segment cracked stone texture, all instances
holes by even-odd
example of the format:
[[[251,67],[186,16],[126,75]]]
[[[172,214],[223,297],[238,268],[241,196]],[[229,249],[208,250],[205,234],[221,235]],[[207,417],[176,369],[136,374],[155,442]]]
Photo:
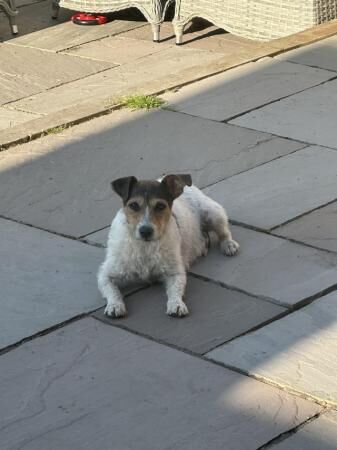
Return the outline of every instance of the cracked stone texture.
[[[286,222],[327,203],[336,199],[337,195],[337,174],[336,170],[337,160],[337,154],[336,150],[312,146],[255,168],[209,187],[204,192],[227,208],[230,218],[243,223],[266,229],[270,229]]]
[[[321,85],[307,90],[280,101],[257,110],[235,119],[231,123],[249,128],[272,133],[307,142],[333,148],[337,148],[337,140],[336,123],[335,119],[337,112],[337,106],[335,100],[337,93],[337,80],[333,80]]]
[[[112,36],[107,38],[91,42],[72,48],[66,52],[67,54],[89,58],[96,60],[107,61],[116,64],[125,64],[129,62],[134,61],[148,55],[157,53],[163,50],[163,47],[157,43],[139,40],[129,39],[121,37]]]
[[[337,71],[337,37],[333,36],[313,44],[281,54],[274,59],[292,61],[298,64],[321,68],[333,71]]]
[[[335,284],[337,279],[337,257],[326,252],[290,242],[284,239],[242,228],[232,226],[233,238],[240,243],[241,247],[239,254],[231,258],[222,255],[217,245],[213,247],[206,258],[202,258],[189,269],[192,273],[218,281],[258,296],[267,298],[284,305],[293,306],[300,301],[313,295]]]
[[[331,410],[301,428],[294,434],[279,443],[273,445],[272,448],[275,450],[336,450],[337,446],[337,412]]]
[[[135,448],[139,450],[197,449],[218,450],[226,441],[226,450],[253,450],[285,431],[292,428],[320,411],[320,406],[187,354],[174,350],[119,329],[107,326],[89,317],[28,343],[13,351],[2,356],[2,369],[0,373],[0,401],[7,406],[0,417],[2,450],[21,448],[32,450],[70,448],[74,450],[87,450],[95,448],[103,450]]]
[[[312,212],[284,226],[274,229],[276,234],[290,238],[315,246],[328,250],[337,252],[337,201],[327,206]]]
[[[111,67],[111,63],[100,61],[92,61],[82,58],[75,57],[32,49],[6,44],[0,44],[0,58],[1,62],[0,73],[0,85],[1,95],[0,104],[14,101],[42,91],[98,72]],[[14,103],[10,106],[14,109]]]
[[[57,236],[6,220],[0,219],[0,253],[4,262],[0,274],[1,293],[0,300],[1,309],[0,324],[0,348],[13,344],[25,338],[82,313],[92,311],[104,304],[97,290],[96,274],[98,266],[104,258],[103,250]]]
[[[287,62],[277,61],[270,57],[260,61],[247,64],[182,88],[178,93],[169,93],[164,96],[169,102],[169,108],[178,111],[212,120],[223,121],[277,99],[297,92],[332,78],[335,74],[324,70],[307,67]]]
[[[93,315],[111,325],[121,326],[141,334],[149,336],[156,340],[174,345],[194,352],[203,354],[220,344],[272,319],[283,313],[286,309],[236,291],[230,290],[208,282],[189,277],[188,280],[185,301],[189,309],[189,316],[183,319],[176,319],[166,315],[166,305],[167,301],[164,286],[157,285],[132,295],[126,300],[128,312],[128,317],[116,320],[104,316],[103,308]]]
[[[3,129],[10,128],[17,125],[21,123],[27,122],[41,116],[35,114],[27,113],[19,111],[13,110],[7,109],[9,108],[0,107],[0,130]]]
[[[240,369],[252,375],[324,401],[337,405],[337,386],[336,382],[337,364],[336,356],[337,352],[337,293],[334,292],[326,296],[318,299],[308,306],[262,328],[216,349],[208,354],[210,358]]]
[[[122,110],[75,127],[58,134],[49,136],[0,153],[0,182],[1,198],[0,214],[47,229],[79,237],[109,225],[114,214],[121,206],[121,200],[111,191],[110,182],[115,178],[132,175],[142,178],[155,178],[169,172],[191,173],[195,184],[201,187],[300,148],[302,144],[251,131],[167,111],[133,112]]]
[[[115,99],[127,94],[144,93],[149,89],[153,90],[156,86],[167,87],[178,84],[180,79],[186,79],[185,72],[201,66],[201,70],[209,63],[221,60],[223,56],[219,54],[193,49],[177,48],[166,48],[162,52],[146,56],[137,61],[105,71],[101,73],[56,88],[51,91],[34,96],[14,103],[13,106],[24,111],[48,114],[76,105],[100,99],[105,103],[109,98]],[[88,63],[92,63],[84,59]]]
[[[56,21],[51,19],[51,6],[49,2],[42,2],[43,5],[38,4],[29,8],[32,14],[33,11],[40,16],[40,21],[44,20],[46,25],[42,26],[37,23],[36,31],[18,35],[11,43],[25,47],[35,48],[45,50],[56,52],[68,49],[75,46],[109,36],[113,36],[118,34],[135,28],[144,26],[145,22],[132,20],[118,20],[118,14],[115,15],[116,19],[100,26],[81,27],[74,24],[69,20],[65,23],[61,23],[65,18]],[[69,19],[74,12],[71,15],[66,9]],[[36,22],[35,16],[31,21]]]

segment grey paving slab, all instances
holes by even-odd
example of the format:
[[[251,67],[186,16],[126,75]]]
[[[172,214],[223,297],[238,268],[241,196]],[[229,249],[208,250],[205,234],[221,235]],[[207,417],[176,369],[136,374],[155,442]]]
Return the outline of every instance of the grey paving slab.
[[[336,199],[337,195],[337,154],[336,150],[312,146],[250,170],[213,185],[206,189],[204,192],[226,207],[231,218],[244,223],[267,229],[273,228],[327,203]]]
[[[17,125],[21,123],[27,122],[34,119],[38,117],[40,117],[40,115],[33,114],[20,111],[13,110],[7,109],[9,108],[0,107],[0,130],[10,128]]]
[[[274,230],[276,234],[294,239],[315,246],[328,250],[337,252],[337,201],[325,207],[321,208],[290,223]]]
[[[284,313],[286,309],[244,294],[221,287],[212,283],[189,277],[188,280],[185,300],[189,310],[189,316],[180,321],[166,315],[166,304],[167,300],[164,287],[160,284],[132,295],[127,299],[128,317],[116,320],[104,316],[103,308],[93,315],[108,324],[126,327],[131,330],[194,352],[203,354],[220,344],[235,337]]]
[[[63,23],[54,20],[54,27],[44,28],[33,33],[26,34],[18,37],[12,42],[16,45],[54,51],[60,51],[85,43],[106,37],[111,36],[139,27],[144,26],[145,22],[139,22],[132,20],[112,20],[105,24],[100,26],[84,27],[78,26],[70,21]]]
[[[290,242],[284,239],[238,227],[232,227],[233,236],[241,245],[240,253],[235,258],[229,258],[222,255],[216,244],[207,257],[201,259],[191,267],[191,272],[226,284],[243,290],[252,294],[271,299],[280,303],[291,306],[335,284],[337,279],[337,259],[335,255]]]
[[[111,62],[117,64],[125,64],[151,54],[154,54],[162,51],[163,47],[157,43],[147,41],[123,38],[123,37],[110,36],[106,38],[80,45],[72,48],[65,53],[92,59]]]
[[[313,44],[281,54],[274,59],[292,61],[296,63],[313,67],[317,67],[333,71],[337,71],[337,37],[333,36]]]
[[[204,186],[273,158],[295,151],[301,144],[259,133],[167,111],[158,111],[145,113],[122,110],[64,131],[0,153],[0,187],[2,195],[0,211],[3,215],[68,235],[82,236],[109,225],[114,214],[121,207],[120,199],[111,192],[110,183],[114,178],[131,175],[141,178],[155,178],[169,172],[191,173],[196,184]]]
[[[317,405],[218,366],[119,329],[107,326],[89,317],[27,344],[1,357],[0,388],[1,403],[7,405],[0,418],[1,429],[0,436],[3,450],[23,447],[28,450],[58,449],[87,450],[95,448],[102,450],[118,449],[157,450],[182,449],[219,450],[226,442],[226,450],[254,450],[279,434],[292,428],[321,410]]]
[[[98,266],[104,257],[102,250],[97,248],[57,236],[6,220],[0,219],[0,251],[3,262],[0,275],[1,292],[0,301],[1,306],[0,325],[0,348],[7,346],[75,316],[95,309],[104,304],[97,291],[96,275]]]
[[[103,245],[101,246],[106,246],[109,232],[110,227],[106,227],[106,228],[96,232],[84,237],[85,240],[91,243],[98,244]]]
[[[294,434],[272,447],[275,450],[336,450],[337,446],[337,412],[330,410],[330,411],[309,423],[299,430]]]
[[[216,349],[208,354],[210,358],[241,369],[250,374],[315,398],[332,404],[337,405],[337,387],[336,383],[337,363],[336,355],[337,349],[337,293],[333,292],[325,297],[320,298],[308,306],[262,328]]]
[[[169,94],[165,95],[169,103],[169,108],[196,116],[222,121],[258,107],[267,103],[297,92],[332,78],[335,74],[327,71],[275,60],[270,57],[257,62],[253,62],[182,88],[178,93]]]
[[[8,44],[0,44],[0,58],[1,62],[0,73],[0,84],[1,94],[0,105],[41,92],[45,90],[101,71],[111,67],[111,63],[100,61],[91,61],[87,59],[41,51],[36,49],[29,49]]]
[[[296,139],[310,143],[337,148],[337,134],[335,124],[335,119],[337,107],[335,101],[337,94],[337,80],[333,80],[321,85],[307,90],[275,103],[271,104],[233,120],[232,123],[242,126]]]
[[[110,98],[115,99],[127,94],[142,93],[146,86],[153,86],[155,82],[160,82],[161,87],[166,86],[167,80],[173,80],[177,83],[177,77],[186,71],[196,67],[220,60],[223,56],[218,54],[194,49],[176,48],[166,48],[161,52],[144,57],[138,60],[77,81],[54,89],[43,95],[39,95],[14,103],[15,107],[25,111],[49,114],[72,106],[102,99],[104,103]]]

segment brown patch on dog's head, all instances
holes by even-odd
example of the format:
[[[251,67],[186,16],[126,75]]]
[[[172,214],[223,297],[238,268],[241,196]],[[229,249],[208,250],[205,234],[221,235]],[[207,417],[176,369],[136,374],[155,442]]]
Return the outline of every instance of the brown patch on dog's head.
[[[113,190],[122,198],[124,206],[124,210],[130,230],[137,239],[142,239],[146,241],[157,240],[164,234],[167,224],[170,219],[173,201],[183,193],[184,185],[192,185],[191,175],[168,175],[160,181],[138,180],[134,177],[119,178],[111,183]]]

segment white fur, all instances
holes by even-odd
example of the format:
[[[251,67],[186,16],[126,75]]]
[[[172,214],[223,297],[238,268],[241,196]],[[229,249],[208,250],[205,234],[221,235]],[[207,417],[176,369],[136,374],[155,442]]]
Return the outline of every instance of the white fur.
[[[123,209],[119,210],[112,222],[107,245],[106,257],[98,272],[98,285],[103,297],[107,300],[105,313],[110,316],[120,317],[126,315],[126,308],[118,286],[134,282],[151,281],[162,281],[165,286],[168,299],[167,306],[167,315],[184,316],[188,314],[188,310],[183,300],[186,284],[186,272],[194,261],[199,257],[207,254],[208,242],[204,232],[214,231],[218,236],[221,250],[227,255],[231,256],[237,253],[240,245],[232,239],[228,224],[227,216],[222,206],[203,194],[196,186],[186,187],[182,195],[174,201],[171,216],[164,234],[160,239],[152,241],[144,241],[131,234],[127,225],[127,220]]]

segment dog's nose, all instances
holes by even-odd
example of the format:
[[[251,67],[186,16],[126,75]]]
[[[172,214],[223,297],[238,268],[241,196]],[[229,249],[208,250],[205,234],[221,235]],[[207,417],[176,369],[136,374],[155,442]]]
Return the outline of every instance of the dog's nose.
[[[152,236],[154,231],[152,227],[147,225],[144,225],[139,228],[139,232],[140,236],[144,239],[150,239]]]

